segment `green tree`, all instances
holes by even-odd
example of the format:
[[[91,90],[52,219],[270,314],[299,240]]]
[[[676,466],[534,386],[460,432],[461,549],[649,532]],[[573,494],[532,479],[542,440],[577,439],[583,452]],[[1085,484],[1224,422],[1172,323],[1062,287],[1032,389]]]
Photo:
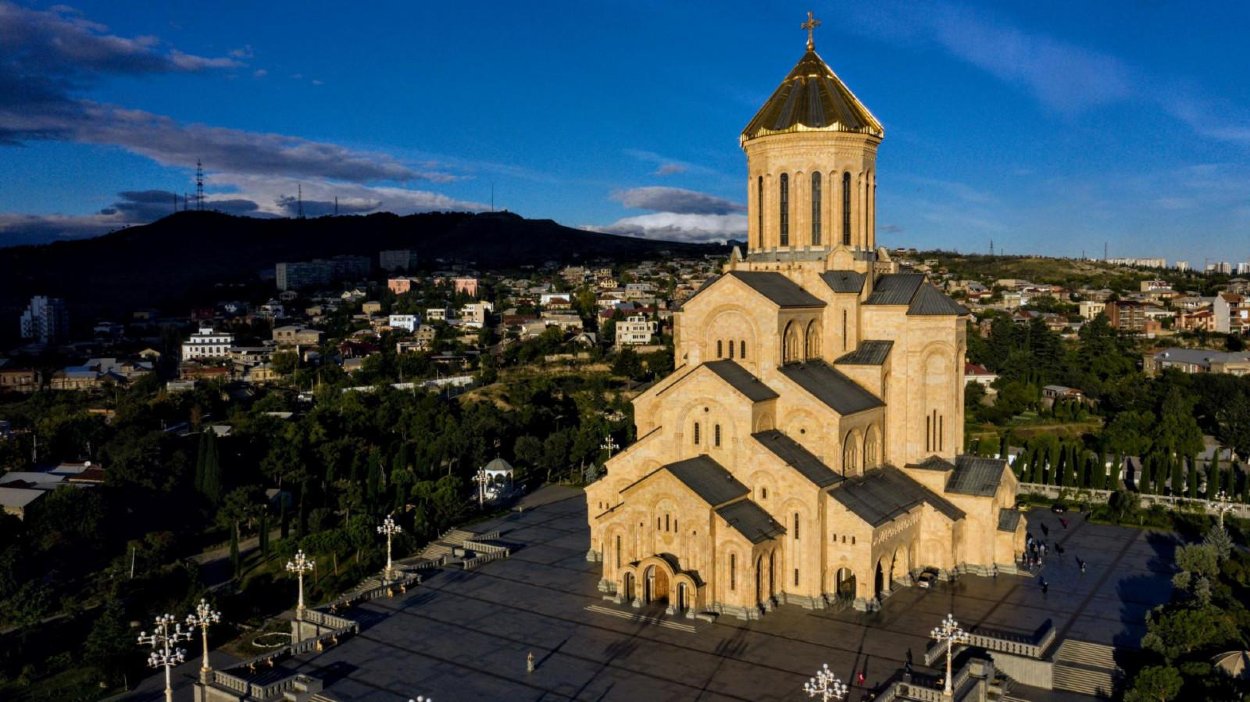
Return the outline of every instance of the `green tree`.
[[[1149,666],[1142,669],[1133,679],[1132,687],[1125,693],[1124,702],[1169,702],[1177,697],[1183,684],[1183,680],[1179,672],[1171,666]]]
[[[1228,613],[1213,606],[1197,606],[1152,612],[1148,617],[1147,624],[1148,631],[1141,641],[1145,648],[1160,654],[1170,661],[1197,651],[1213,648],[1236,639],[1237,630]]]
[[[84,649],[84,660],[99,670],[105,681],[114,684],[121,681],[123,673],[134,656],[133,638],[128,625],[128,619],[120,597],[112,596],[107,598],[85,642]]]
[[[1153,432],[1154,444],[1159,451],[1168,455],[1190,455],[1200,452],[1203,446],[1201,431],[1194,416],[1195,399],[1182,393],[1180,388],[1172,386],[1167,391],[1159,410],[1159,416]]]
[[[217,505],[221,502],[223,488],[222,479],[222,473],[216,435],[212,428],[207,428],[201,435],[196,463],[196,488],[204,497],[210,505]]]

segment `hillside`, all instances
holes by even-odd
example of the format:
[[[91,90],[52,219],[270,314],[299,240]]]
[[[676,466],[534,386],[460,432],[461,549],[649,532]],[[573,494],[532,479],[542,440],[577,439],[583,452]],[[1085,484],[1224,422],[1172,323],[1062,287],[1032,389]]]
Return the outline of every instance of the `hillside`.
[[[296,219],[256,219],[211,212],[180,212],[148,225],[129,228],[93,239],[0,249],[0,323],[16,327],[18,314],[31,295],[42,294],[65,298],[77,325],[102,317],[119,318],[135,309],[149,307],[185,313],[187,305],[229,296],[213,289],[215,284],[256,283],[259,273],[280,261],[297,261],[343,254],[375,256],[382,249],[414,249],[423,267],[435,267],[435,259],[470,261],[485,269],[504,269],[552,261],[567,263],[601,258],[624,262],[670,254],[698,255],[727,253],[725,246],[664,242],[583,231],[562,226],[550,220],[528,220],[511,213],[435,213],[404,216],[384,214]]]

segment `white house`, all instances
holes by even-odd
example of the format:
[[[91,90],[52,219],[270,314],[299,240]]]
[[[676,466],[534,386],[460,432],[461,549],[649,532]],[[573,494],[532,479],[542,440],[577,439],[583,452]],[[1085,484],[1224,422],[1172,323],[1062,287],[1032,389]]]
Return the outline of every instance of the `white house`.
[[[223,358],[227,357],[233,344],[233,335],[228,332],[215,332],[212,327],[200,327],[199,331],[193,334],[182,345],[182,360]]]

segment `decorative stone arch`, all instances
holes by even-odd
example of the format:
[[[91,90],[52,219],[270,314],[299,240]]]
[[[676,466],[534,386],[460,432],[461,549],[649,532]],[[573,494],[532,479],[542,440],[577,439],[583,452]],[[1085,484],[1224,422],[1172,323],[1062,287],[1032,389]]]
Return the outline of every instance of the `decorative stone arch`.
[[[722,358],[732,358],[737,362],[754,363],[758,354],[757,342],[760,337],[756,323],[751,315],[745,308],[738,305],[729,304],[719,306],[709,311],[705,317],[703,345],[705,350],[704,357],[709,360],[716,360],[717,341],[722,342]],[[744,343],[749,352],[746,358],[742,358],[741,349]]]
[[[802,351],[803,351],[800,327],[802,323],[795,320],[790,320],[785,327],[782,336],[782,363],[789,363],[799,362],[803,360]]]
[[[660,423],[680,427],[675,436],[677,444],[677,456],[687,457],[693,454],[706,452],[712,443],[713,426],[718,420],[724,425],[730,415],[729,409],[719,400],[710,396],[703,395],[691,399],[680,406],[667,411]],[[699,423],[699,441],[697,446],[694,442],[694,426]]]
[[[844,477],[852,477],[862,474],[862,466],[859,453],[862,442],[862,434],[857,428],[848,432],[843,439],[842,469]]]
[[[876,467],[882,464],[881,448],[882,444],[881,437],[881,431],[878,424],[874,424],[869,426],[864,435],[864,446],[862,456],[862,463],[865,471]]]
[[[766,506],[776,505],[781,496],[776,490],[776,484],[770,471],[761,469],[751,473],[748,479],[752,492],[752,499]]]
[[[820,421],[818,417],[808,410],[798,408],[786,412],[780,425],[785,433],[795,440],[804,443],[811,439],[816,439],[820,432]]]
[[[821,326],[818,319],[812,319],[806,326],[804,342],[804,359],[810,359],[821,357]]]
[[[911,571],[912,571],[910,558],[911,554],[906,543],[900,543],[895,548],[891,557],[891,566],[890,579],[891,583],[903,581],[907,582]]]
[[[846,555],[841,555],[837,561],[828,568],[828,581],[827,592],[832,593],[833,597],[837,599],[853,600],[860,597],[859,587],[860,583],[854,568]]]
[[[954,443],[953,438],[956,434],[957,413],[952,405],[952,399],[960,388],[955,388],[956,372],[955,366],[956,350],[954,346],[946,342],[934,341],[922,348],[920,354],[919,377],[924,380],[920,385],[920,404],[923,414],[917,425],[921,433],[921,444],[925,454],[952,453],[959,449]]]
[[[755,419],[753,432],[757,433],[767,431],[775,428],[774,416],[771,411],[764,411],[759,413]]]

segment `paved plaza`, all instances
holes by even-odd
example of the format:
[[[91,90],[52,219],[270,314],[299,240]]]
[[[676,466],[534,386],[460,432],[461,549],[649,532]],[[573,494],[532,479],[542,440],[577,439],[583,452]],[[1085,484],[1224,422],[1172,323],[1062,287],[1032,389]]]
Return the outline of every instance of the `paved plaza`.
[[[1144,612],[1168,597],[1173,535],[1086,523],[1082,515],[1066,514],[1066,529],[1054,513],[1035,511],[1030,516],[1030,532],[1041,538],[1040,524],[1048,525],[1051,555],[1040,574],[1050,585],[1044,595],[1038,577],[1000,575],[996,578],[967,576],[931,589],[898,589],[879,612],[814,611],[784,605],[760,620],[748,622],[722,616],[715,622],[663,616],[662,611],[640,611],[606,602],[596,588],[598,564],[585,562],[588,535],[582,493],[566,488],[547,488],[545,504],[473,527],[478,530],[500,529],[503,540],[518,547],[509,559],[493,562],[476,571],[440,570],[400,598],[375,601],[348,614],[362,622],[362,632],[321,654],[288,659],[284,667],[326,680],[326,694],[341,702],[406,700],[424,694],[438,701],[501,700],[805,700],[801,685],[825,662],[852,687],[852,701],[902,668],[910,652],[919,669],[930,630],[950,611],[965,627],[978,626],[1030,634],[1051,618],[1061,637],[1134,648],[1144,632]],[[1013,694],[1030,699],[1074,699],[1070,696],[1015,687]],[[190,698],[189,676],[196,671],[189,664],[181,669],[179,698]],[[133,699],[158,699],[151,678]],[[865,673],[865,686],[854,685],[858,670]],[[533,653],[535,670],[527,673],[528,654]],[[1088,563],[1084,574],[1077,568],[1077,556]],[[1063,557],[1053,553],[1056,542],[1064,547]]]

